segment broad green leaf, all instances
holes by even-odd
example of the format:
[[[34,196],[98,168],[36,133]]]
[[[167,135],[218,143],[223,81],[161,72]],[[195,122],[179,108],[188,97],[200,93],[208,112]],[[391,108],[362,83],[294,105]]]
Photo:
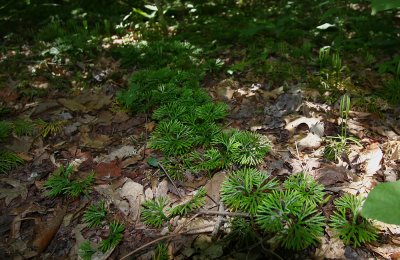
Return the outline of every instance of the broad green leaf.
[[[153,157],[149,157],[151,158],[148,158],[147,162],[150,166],[154,167],[158,167],[159,164],[158,163],[157,159]]]
[[[374,15],[378,12],[381,11],[397,8],[399,8],[400,6],[400,0],[371,0],[371,8],[372,10],[371,14]]]
[[[393,224],[400,225],[400,181],[395,182],[383,183],[378,185],[369,193],[367,198],[365,202],[361,213],[364,217],[378,220],[389,224]]]

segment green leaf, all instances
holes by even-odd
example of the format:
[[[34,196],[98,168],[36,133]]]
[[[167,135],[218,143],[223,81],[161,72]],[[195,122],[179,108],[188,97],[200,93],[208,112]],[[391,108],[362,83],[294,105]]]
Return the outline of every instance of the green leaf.
[[[147,159],[148,166],[149,165],[153,167],[157,167],[159,166],[158,161],[156,158],[152,157],[151,157]]]
[[[361,214],[365,217],[375,219],[389,224],[393,224],[400,225],[400,203],[399,199],[400,195],[400,181],[395,182],[378,184],[369,194],[363,206]]]
[[[371,6],[372,10],[371,14],[374,15],[378,12],[381,11],[397,8],[399,8],[400,6],[400,0],[371,0]]]

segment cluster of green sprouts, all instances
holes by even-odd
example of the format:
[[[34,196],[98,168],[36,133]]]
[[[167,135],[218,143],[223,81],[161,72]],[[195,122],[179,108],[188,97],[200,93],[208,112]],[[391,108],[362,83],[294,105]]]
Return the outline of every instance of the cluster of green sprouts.
[[[169,203],[167,198],[163,197],[159,197],[152,200],[147,200],[142,204],[141,215],[142,221],[147,225],[154,227],[159,228],[164,225],[166,221],[176,216],[182,216],[194,211],[204,206],[205,202],[205,197],[206,193],[204,188],[200,188],[194,196],[188,201],[184,203],[177,205],[173,207],[167,207]]]
[[[92,184],[94,183],[94,173],[92,172],[87,175],[84,179],[76,178],[76,176],[72,176],[75,168],[71,165],[66,166],[65,168],[62,164],[48,179],[43,186],[46,190],[46,195],[52,197],[56,197],[62,195],[68,196],[72,198],[76,198],[82,195],[86,195],[90,192]]]
[[[341,130],[339,135],[335,136],[328,136],[326,139],[326,145],[324,151],[324,157],[329,160],[335,161],[339,161],[342,155],[343,154],[347,154],[348,144],[352,142],[360,146],[361,145],[356,138],[347,135],[347,130],[349,117],[350,105],[350,98],[348,95],[344,95],[340,100],[340,104],[339,111],[341,119],[341,123],[340,126]]]
[[[61,131],[66,122],[64,121],[46,122],[40,119],[34,121],[27,119],[21,119],[23,118],[12,121],[0,121],[0,143],[6,142],[11,135],[15,135],[19,137],[26,136],[33,136],[37,134],[42,135],[44,138],[52,134],[55,134]],[[1,148],[0,149],[0,173],[6,173],[13,169],[17,166],[23,163],[23,161],[18,155],[11,151]]]
[[[91,241],[86,241],[81,244],[79,248],[79,255],[84,259],[90,260],[94,254],[98,251],[105,253],[109,250],[115,248],[119,244],[123,237],[123,233],[125,229],[124,225],[115,220],[109,220],[110,217],[108,213],[104,202],[98,202],[100,203],[90,205],[83,215],[83,220],[89,228],[98,228],[106,224],[109,228],[108,236],[104,239],[101,242],[98,246],[94,248],[90,242]]]
[[[321,206],[326,202],[323,186],[319,184],[309,175],[305,173],[299,173],[291,176],[280,186],[278,182],[265,173],[252,169],[242,169],[228,175],[221,187],[221,199],[231,210],[249,213],[251,217],[250,222],[235,219],[231,226],[233,234],[246,232],[246,240],[239,239],[238,243],[242,243],[255,240],[258,235],[251,231],[251,226],[257,225],[262,231],[272,235],[271,241],[277,246],[281,246],[287,249],[298,250],[304,249],[312,245],[317,245],[320,239],[324,234],[324,229],[326,225],[326,218],[322,215]],[[377,237],[377,231],[371,223],[360,215],[362,200],[352,195],[348,194],[334,201],[336,208],[330,220],[330,225],[345,243],[357,246],[367,242],[374,241]]]

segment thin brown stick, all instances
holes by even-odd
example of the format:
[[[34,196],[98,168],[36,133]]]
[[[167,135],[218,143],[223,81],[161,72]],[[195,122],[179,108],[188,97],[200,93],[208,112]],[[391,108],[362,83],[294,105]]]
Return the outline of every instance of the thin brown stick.
[[[119,259],[121,260],[125,259],[134,254],[149,246],[165,239],[172,238],[176,236],[178,236],[181,234],[171,234],[169,235],[163,236],[147,243],[144,245],[130,252],[121,258]]]
[[[200,212],[196,212],[200,215],[220,215],[224,216],[241,217],[249,217],[251,216],[247,213],[235,212],[217,211],[198,211]]]
[[[213,230],[211,234],[212,237],[216,237],[220,229],[222,222],[222,216],[224,216],[219,214]],[[219,205],[219,209],[217,210],[221,213],[222,212],[224,212],[224,204],[222,202]]]
[[[177,187],[172,179],[164,167],[159,161],[158,164],[160,167],[164,172],[169,180],[172,184],[176,190],[179,197],[182,199],[182,197]]]
[[[172,234],[164,236],[163,236],[152,241],[147,243],[144,245],[127,254],[120,259],[121,260],[125,259],[130,256],[149,246],[154,244],[165,239],[167,239],[175,237],[183,234],[188,232],[179,233],[179,231],[183,229],[183,227],[184,227],[199,215],[200,214],[195,214],[193,217],[188,220]]]

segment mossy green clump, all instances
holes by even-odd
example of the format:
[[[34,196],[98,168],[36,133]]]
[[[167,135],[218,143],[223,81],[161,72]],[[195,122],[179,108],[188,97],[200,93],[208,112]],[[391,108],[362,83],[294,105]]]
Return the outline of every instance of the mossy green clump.
[[[194,46],[187,42],[161,40],[159,41],[150,41],[152,42],[142,41],[116,48],[113,52],[114,56],[121,59],[121,63],[123,67],[128,67],[137,66],[141,69],[147,69],[170,68],[182,70],[189,70],[200,65],[200,59],[199,57],[202,51],[201,49]]]
[[[155,108],[172,102],[176,102],[182,105],[188,104],[192,106],[203,104],[210,101],[210,97],[205,92],[199,88],[199,82],[201,78],[201,75],[185,71],[163,68],[164,69],[152,70],[144,70],[136,72],[133,74],[129,81],[129,89],[125,91],[120,92],[117,97],[120,102],[133,113],[137,113],[151,111]]]

